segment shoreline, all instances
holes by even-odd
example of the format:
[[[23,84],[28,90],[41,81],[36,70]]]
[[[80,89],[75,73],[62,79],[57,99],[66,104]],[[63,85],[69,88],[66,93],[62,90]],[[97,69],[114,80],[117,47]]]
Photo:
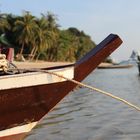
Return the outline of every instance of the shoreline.
[[[55,62],[41,61],[32,61],[34,62],[27,61],[23,62],[19,61],[13,61],[12,63],[18,67],[20,69],[36,68],[45,68],[57,66],[61,66],[65,65],[74,64],[71,62]],[[105,68],[113,66],[113,64],[109,63],[104,63],[104,62],[100,64],[99,65],[98,67],[100,68],[101,67]]]
[[[73,63],[71,62],[56,62],[42,61],[23,61],[25,62],[19,61],[13,61],[12,63],[18,67],[19,69],[23,69],[38,68],[47,68],[57,66],[61,66],[65,65],[74,64],[74,61]],[[110,63],[103,62],[99,64],[98,67],[99,68],[109,68],[117,66],[112,64],[113,63]]]
[[[11,62],[19,68],[19,69],[34,68],[46,68],[56,66],[61,66],[69,64],[74,64],[71,62],[54,62],[40,61],[34,62],[26,61],[24,62],[16,61]]]

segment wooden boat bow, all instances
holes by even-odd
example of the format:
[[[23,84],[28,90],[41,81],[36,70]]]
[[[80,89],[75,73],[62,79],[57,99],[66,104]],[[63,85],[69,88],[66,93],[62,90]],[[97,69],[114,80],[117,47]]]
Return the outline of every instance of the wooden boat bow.
[[[99,44],[88,53],[75,64],[75,80],[80,80],[80,81],[84,79],[85,75],[86,76],[96,68],[97,68],[98,65],[107,57],[115,50],[121,45],[122,41],[119,36],[114,34],[111,34],[107,37]]]
[[[5,81],[10,81],[12,85],[5,85],[0,88],[0,140],[18,140],[22,137],[34,127],[41,118],[45,115],[71,91],[75,88],[77,84],[71,82],[66,80],[59,80],[55,79],[50,75],[38,73],[32,71],[32,72],[14,75],[4,76],[0,76],[0,84],[4,84]],[[73,65],[59,66],[50,68],[42,69],[45,70],[51,70],[63,73],[78,81],[82,81],[86,77],[108,56],[117,48],[121,45],[122,41],[118,35],[111,34],[104,39],[101,43],[94,48],[82,58]],[[47,83],[44,78],[44,77],[46,77]],[[27,81],[26,86],[24,83]]]

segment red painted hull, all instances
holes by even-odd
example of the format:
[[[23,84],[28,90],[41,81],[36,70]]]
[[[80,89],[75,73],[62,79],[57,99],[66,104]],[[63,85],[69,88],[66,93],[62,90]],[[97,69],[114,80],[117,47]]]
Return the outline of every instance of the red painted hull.
[[[17,88],[4,90],[0,90],[0,131],[19,126],[25,125],[32,122],[37,122],[45,115],[70,92],[77,85],[69,81],[65,81],[63,82],[53,83],[51,84],[41,85],[26,87]],[[74,79],[78,81],[81,81],[92,71],[108,56],[122,43],[121,39],[116,35],[111,34],[94,49],[92,50],[74,65]],[[18,134],[20,135],[13,135],[5,137],[1,137],[0,140],[13,140],[19,139],[25,135],[21,134]]]

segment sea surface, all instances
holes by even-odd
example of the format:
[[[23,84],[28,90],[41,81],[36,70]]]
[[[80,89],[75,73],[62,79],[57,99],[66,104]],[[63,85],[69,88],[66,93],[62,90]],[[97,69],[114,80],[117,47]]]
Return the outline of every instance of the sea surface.
[[[84,88],[78,88],[72,92],[67,96],[55,107],[53,111],[46,115],[42,121],[37,125],[25,139],[26,140],[140,140],[140,112],[116,100],[91,90]],[[88,76],[83,82],[87,84],[109,92],[113,94],[123,98],[139,106],[140,106],[140,78],[138,75],[138,71],[136,66],[132,68],[124,69],[97,69]]]

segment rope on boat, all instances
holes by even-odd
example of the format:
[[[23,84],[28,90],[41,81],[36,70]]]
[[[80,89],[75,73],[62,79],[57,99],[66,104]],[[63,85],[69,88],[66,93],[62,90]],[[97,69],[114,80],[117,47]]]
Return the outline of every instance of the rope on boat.
[[[51,74],[64,79],[74,83],[80,86],[90,89],[94,91],[96,91],[110,97],[114,99],[118,100],[131,107],[137,110],[138,111],[140,111],[140,107],[139,107],[136,105],[135,105],[124,99],[110,93],[97,88],[91,86],[80,82],[73,79],[70,79],[59,74],[52,72],[44,70],[39,70],[39,72],[43,72]]]
[[[6,55],[4,54],[0,54],[0,71],[2,71],[6,72],[8,69],[8,63],[6,59]]]
[[[6,55],[4,54],[0,54],[0,73],[7,74],[11,74],[20,73],[20,72],[16,65],[15,65],[11,62],[6,59]]]

